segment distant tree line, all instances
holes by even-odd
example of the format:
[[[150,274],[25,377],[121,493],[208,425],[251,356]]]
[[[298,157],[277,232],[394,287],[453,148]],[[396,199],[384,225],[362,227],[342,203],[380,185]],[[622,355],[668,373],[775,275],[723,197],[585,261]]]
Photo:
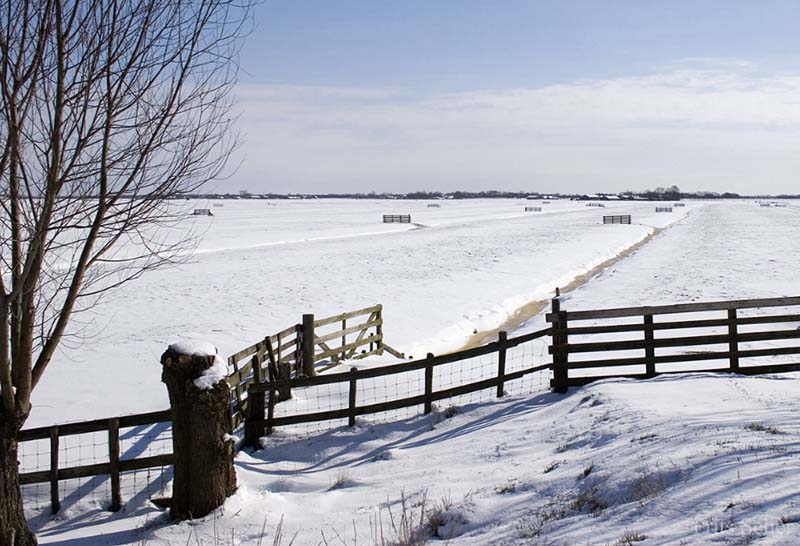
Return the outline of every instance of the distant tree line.
[[[335,198],[344,199],[391,200],[445,200],[507,198],[518,199],[527,199],[602,200],[630,200],[675,201],[686,199],[736,199],[740,198],[767,199],[800,199],[800,194],[758,195],[743,195],[732,192],[721,193],[706,191],[684,192],[674,185],[666,188],[662,187],[640,191],[629,190],[618,193],[599,193],[591,194],[569,193],[555,193],[493,190],[440,192],[436,191],[417,191],[402,193],[387,192],[351,193],[293,193],[289,194],[269,193],[252,193],[245,191],[234,193],[220,193],[188,194],[183,197],[187,199],[327,199]]]

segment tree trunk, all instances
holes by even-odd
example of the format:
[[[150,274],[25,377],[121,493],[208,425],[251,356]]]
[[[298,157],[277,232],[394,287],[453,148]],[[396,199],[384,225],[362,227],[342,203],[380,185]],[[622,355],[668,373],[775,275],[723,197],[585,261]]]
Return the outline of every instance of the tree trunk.
[[[194,382],[204,371],[212,366],[216,357],[212,355],[192,355],[182,354],[170,347],[162,356],[162,381],[167,385],[172,411],[174,466],[173,494],[170,506],[170,514],[173,519],[180,520],[203,517],[222,504],[236,489],[236,478],[233,463],[235,445],[230,436],[229,404],[230,400],[228,384],[223,380],[206,389],[199,388]]]
[[[19,428],[8,422],[4,416],[0,415],[0,546],[33,546],[37,544],[36,537],[28,528],[23,509],[19,480],[17,435]]]

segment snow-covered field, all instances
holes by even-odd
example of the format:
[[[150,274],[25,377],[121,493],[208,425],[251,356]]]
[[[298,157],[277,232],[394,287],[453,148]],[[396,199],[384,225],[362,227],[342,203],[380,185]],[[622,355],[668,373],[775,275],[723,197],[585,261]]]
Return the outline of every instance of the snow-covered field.
[[[78,500],[55,520],[30,507],[42,544],[258,544],[264,528],[268,545],[282,516],[288,539],[297,532],[296,545],[394,544],[402,520],[455,544],[546,545],[664,544],[796,544],[800,536],[798,392],[800,373],[752,378],[690,375],[644,381],[610,380],[559,396],[546,392],[546,382],[530,387],[533,394],[469,403],[387,423],[360,420],[358,426],[314,434],[280,431],[266,440],[264,450],[237,456],[240,491],[216,514],[200,522],[167,525],[163,515],[141,498],[113,516],[91,500]],[[523,213],[526,201],[444,201],[438,209],[416,202],[225,202],[213,218],[192,219],[211,224],[195,258],[180,269],[150,274],[96,311],[108,323],[100,336],[56,365],[41,387],[33,417],[37,424],[165,407],[158,354],[176,337],[189,334],[209,339],[226,355],[311,311],[321,316],[374,303],[384,303],[387,342],[408,353],[443,352],[460,346],[477,330],[495,329],[525,302],[550,298],[554,290],[638,242],[658,228],[666,228],[645,245],[562,298],[564,308],[574,309],[797,294],[800,246],[793,237],[800,208],[763,208],[752,202],[693,203],[670,214],[656,214],[652,203],[609,203],[603,210],[565,201],[544,205],[541,213]],[[93,371],[98,380],[80,393],[59,388],[76,372],[74,366]],[[415,226],[381,225],[383,213],[411,213]],[[602,226],[600,215],[632,213],[634,226]],[[540,314],[521,326],[519,333],[542,327]]]
[[[427,201],[245,201],[185,203],[186,209],[211,208],[214,217],[190,217],[186,222],[204,235],[193,259],[179,267],[154,271],[120,289],[91,312],[77,317],[82,327],[88,322],[86,343],[60,353],[35,391],[30,426],[167,408],[166,390],[160,382],[159,358],[168,345],[184,336],[203,339],[215,344],[224,357],[299,321],[303,312],[326,316],[383,303],[386,342],[407,354],[441,353],[461,347],[473,332],[491,329],[503,323],[512,312],[529,301],[550,298],[553,290],[646,237],[656,227],[664,227],[703,205],[691,204],[670,214],[656,213],[654,203],[608,203],[605,208],[587,207],[584,203],[558,201],[542,206],[542,212],[524,212],[524,206],[540,205],[540,201],[512,200],[441,201],[439,208],[427,208]],[[601,225],[603,214],[633,214],[633,226]],[[414,225],[381,224],[382,214],[411,214]],[[74,382],[75,376],[94,378],[91,382]]]

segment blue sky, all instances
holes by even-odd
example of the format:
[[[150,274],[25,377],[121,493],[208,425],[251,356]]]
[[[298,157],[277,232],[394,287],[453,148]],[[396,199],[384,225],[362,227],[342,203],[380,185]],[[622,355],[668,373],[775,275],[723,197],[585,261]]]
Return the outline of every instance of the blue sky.
[[[469,0],[339,1],[264,1],[254,10],[255,31],[246,39],[241,60],[243,71],[238,92],[242,134],[241,165],[231,183],[256,191],[406,191],[420,189],[493,189],[559,191],[620,191],[673,183],[687,189],[794,192],[800,142],[800,59],[796,27],[800,17],[800,2],[672,1],[473,1]]]

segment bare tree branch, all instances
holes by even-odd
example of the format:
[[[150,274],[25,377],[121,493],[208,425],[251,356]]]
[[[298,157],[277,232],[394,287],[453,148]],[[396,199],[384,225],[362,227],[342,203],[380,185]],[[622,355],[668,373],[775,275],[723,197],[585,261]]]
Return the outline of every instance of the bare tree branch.
[[[152,269],[187,259],[193,235],[181,225],[182,214],[176,200],[221,175],[235,143],[230,114],[230,91],[237,75],[236,55],[248,20],[249,0],[18,0],[12,0],[0,9],[0,274],[0,420],[13,415],[20,425],[29,414],[31,393],[41,379],[61,342],[76,330],[69,325],[75,314],[87,310],[108,292]]]

